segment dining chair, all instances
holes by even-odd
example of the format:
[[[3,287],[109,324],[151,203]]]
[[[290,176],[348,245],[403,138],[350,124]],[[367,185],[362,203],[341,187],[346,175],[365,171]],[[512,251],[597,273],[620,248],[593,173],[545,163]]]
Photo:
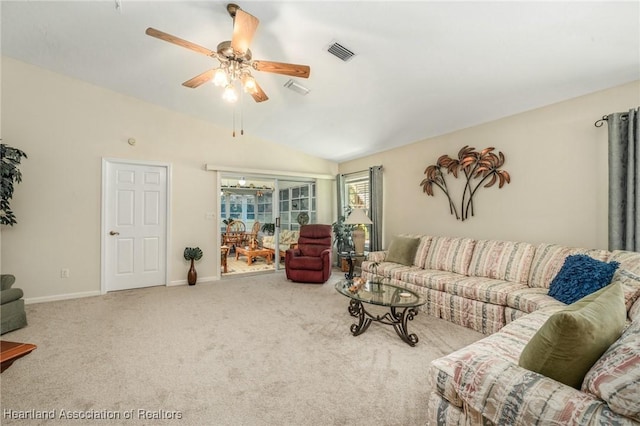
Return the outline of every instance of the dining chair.
[[[229,246],[231,251],[235,250],[235,247],[243,244],[245,236],[246,231],[246,227],[244,222],[237,220],[235,220],[228,225],[224,238],[223,245]]]

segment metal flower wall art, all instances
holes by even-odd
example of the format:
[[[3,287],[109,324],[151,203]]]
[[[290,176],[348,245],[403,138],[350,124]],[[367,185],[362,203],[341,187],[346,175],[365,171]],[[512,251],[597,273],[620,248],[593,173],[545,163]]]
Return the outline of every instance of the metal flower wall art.
[[[508,172],[500,169],[504,165],[505,158],[502,152],[494,153],[495,147],[489,147],[477,152],[474,147],[465,146],[458,153],[458,158],[453,158],[445,154],[438,158],[436,164],[428,166],[425,170],[425,177],[420,184],[427,196],[434,196],[434,187],[440,188],[448,198],[450,213],[458,219],[463,221],[474,215],[474,195],[481,186],[488,188],[498,183],[500,189],[506,184],[510,183],[511,178]],[[459,211],[452,198],[446,179],[450,175],[457,179],[461,175],[465,180]]]

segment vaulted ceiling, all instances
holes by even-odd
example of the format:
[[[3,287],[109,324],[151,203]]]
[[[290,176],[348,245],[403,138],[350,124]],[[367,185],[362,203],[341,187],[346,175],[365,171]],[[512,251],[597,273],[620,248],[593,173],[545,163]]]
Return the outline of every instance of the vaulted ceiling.
[[[253,58],[310,65],[310,79],[292,78],[310,90],[305,96],[283,87],[292,77],[255,71],[254,75],[270,99],[258,104],[245,95],[242,106],[245,133],[286,145],[335,162],[352,159],[640,79],[640,3],[636,1],[502,2],[296,1],[239,2],[241,8],[261,20],[251,46]],[[226,10],[225,1],[1,1],[2,54],[227,127],[231,133],[233,107],[221,99],[222,90],[209,83],[192,90],[181,83],[217,65],[217,60],[145,35],[145,28],[153,27],[215,51],[219,42],[231,39],[233,22]],[[336,41],[356,54],[346,63],[327,52],[328,46]]]

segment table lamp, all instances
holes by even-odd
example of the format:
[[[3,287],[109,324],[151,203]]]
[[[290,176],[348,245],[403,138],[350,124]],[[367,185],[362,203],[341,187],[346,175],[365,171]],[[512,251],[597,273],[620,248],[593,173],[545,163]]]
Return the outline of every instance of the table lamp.
[[[356,254],[364,254],[365,238],[365,230],[359,225],[369,225],[374,223],[371,220],[366,214],[364,210],[365,209],[357,208],[350,213],[349,217],[345,220],[344,224],[352,225],[356,225],[352,232],[352,237],[354,248]]]

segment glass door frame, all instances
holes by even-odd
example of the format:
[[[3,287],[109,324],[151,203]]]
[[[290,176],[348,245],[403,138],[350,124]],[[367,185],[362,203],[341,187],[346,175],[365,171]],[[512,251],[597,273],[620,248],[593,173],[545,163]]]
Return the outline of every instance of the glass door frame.
[[[302,176],[286,176],[270,175],[258,173],[253,173],[249,171],[225,171],[217,170],[217,182],[216,193],[220,194],[223,188],[222,180],[235,180],[241,177],[248,181],[252,180],[256,180],[273,182],[272,205],[272,210],[273,220],[275,224],[274,235],[275,248],[274,263],[274,271],[278,271],[283,270],[279,261],[280,247],[279,238],[280,240],[281,223],[280,200],[280,182],[295,183],[302,185],[307,184],[317,184],[317,178]],[[221,214],[222,202],[222,198],[218,194],[217,201],[217,212],[216,216],[218,219],[217,229],[218,229],[222,219],[219,215]],[[221,237],[218,237],[218,251],[222,243]],[[311,200],[313,194],[309,193],[309,199]],[[311,202],[309,202],[309,210],[311,210]],[[219,271],[219,277],[223,273]],[[217,234],[222,234],[218,231]]]

